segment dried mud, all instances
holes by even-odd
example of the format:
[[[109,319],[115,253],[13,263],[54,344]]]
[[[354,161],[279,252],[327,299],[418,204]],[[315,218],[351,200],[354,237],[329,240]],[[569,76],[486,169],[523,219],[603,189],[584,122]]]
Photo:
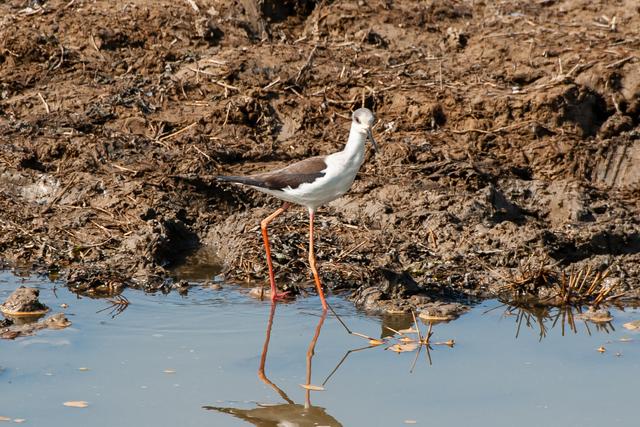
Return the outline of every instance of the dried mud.
[[[368,157],[350,193],[319,211],[317,253],[323,282],[335,292],[347,291],[360,307],[398,312],[439,302],[513,295],[516,285],[583,270],[608,271],[617,296],[637,297],[640,284],[640,6],[633,0],[610,2],[565,0],[487,2],[479,1],[249,1],[37,1],[11,0],[0,3],[0,257],[8,265],[61,273],[73,290],[114,293],[126,285],[152,290],[171,288],[171,269],[192,253],[220,258],[226,279],[262,283],[267,280],[258,223],[280,203],[255,192],[215,183],[214,175],[268,170],[305,157],[339,150],[346,139],[351,111],[363,105],[372,109],[380,120],[374,130],[383,152]],[[273,224],[271,233],[279,285],[296,292],[312,289],[306,262],[306,212],[299,208]]]

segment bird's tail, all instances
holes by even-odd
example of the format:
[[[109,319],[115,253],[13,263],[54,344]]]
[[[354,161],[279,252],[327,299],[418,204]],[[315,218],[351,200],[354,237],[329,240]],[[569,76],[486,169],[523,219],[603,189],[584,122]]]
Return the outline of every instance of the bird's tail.
[[[254,178],[246,176],[217,176],[216,181],[237,183],[246,185],[255,186],[265,186],[262,182]]]

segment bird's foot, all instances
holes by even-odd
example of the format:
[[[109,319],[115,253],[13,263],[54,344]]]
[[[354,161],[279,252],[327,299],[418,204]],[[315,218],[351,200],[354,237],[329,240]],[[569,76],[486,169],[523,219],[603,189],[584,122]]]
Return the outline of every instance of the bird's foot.
[[[255,287],[250,290],[249,295],[257,299],[263,300],[264,299],[269,299],[273,302],[292,298],[292,294],[288,291],[280,292],[276,291],[273,293],[271,289],[262,287]]]
[[[284,300],[289,299],[291,296],[289,291],[285,291],[283,292],[276,292],[271,295],[271,298],[272,302]],[[272,293],[270,292],[269,292],[270,294]]]

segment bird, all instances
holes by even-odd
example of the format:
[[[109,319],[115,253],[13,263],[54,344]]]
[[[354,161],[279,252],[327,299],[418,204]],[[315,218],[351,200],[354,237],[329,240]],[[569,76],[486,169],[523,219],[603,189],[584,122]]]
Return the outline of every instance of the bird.
[[[368,108],[360,108],[353,112],[348,140],[342,150],[328,155],[311,157],[294,163],[278,170],[242,176],[219,175],[216,180],[243,185],[285,201],[282,206],[261,221],[261,228],[268,268],[272,302],[284,295],[278,294],[274,274],[267,228],[270,223],[294,204],[306,207],[309,215],[309,241],[308,260],[324,312],[328,309],[317,268],[314,250],[314,219],[318,208],[342,196],[349,191],[364,160],[367,138],[371,141],[375,153],[379,151],[377,143],[373,136],[372,130],[375,120],[374,114]]]

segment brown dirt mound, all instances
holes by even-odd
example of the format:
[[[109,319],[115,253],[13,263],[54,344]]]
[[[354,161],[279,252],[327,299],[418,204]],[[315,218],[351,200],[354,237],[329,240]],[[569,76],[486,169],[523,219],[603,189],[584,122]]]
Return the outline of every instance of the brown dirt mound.
[[[383,152],[367,160],[351,192],[319,212],[318,254],[323,281],[333,290],[359,288],[353,298],[364,306],[401,310],[435,299],[483,297],[511,292],[531,264],[557,271],[609,270],[609,277],[618,280],[614,295],[638,296],[640,269],[640,37],[640,7],[632,0],[603,5],[583,0],[484,2],[452,1],[205,1],[159,2],[57,1],[31,2],[12,0],[0,4],[0,254],[8,263],[64,272],[71,286],[82,291],[119,289],[123,284],[154,289],[168,287],[168,269],[200,246],[217,250],[230,279],[266,280],[258,222],[279,203],[252,192],[214,183],[215,174],[269,170],[290,161],[339,149],[346,140],[350,111],[365,104],[380,118],[375,131]],[[276,268],[285,287],[304,290],[310,277],[306,264],[306,219],[302,210],[275,223],[272,231]]]

